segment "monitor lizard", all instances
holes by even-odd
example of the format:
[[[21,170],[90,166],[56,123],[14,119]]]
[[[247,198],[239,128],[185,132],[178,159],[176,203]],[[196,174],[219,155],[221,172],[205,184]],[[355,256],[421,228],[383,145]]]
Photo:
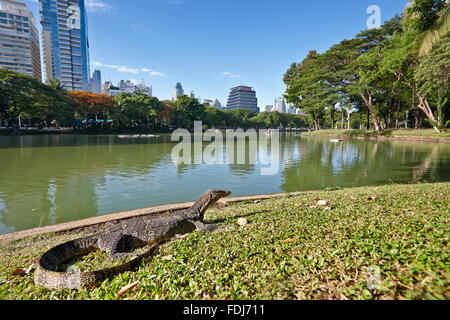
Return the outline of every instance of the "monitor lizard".
[[[118,223],[103,231],[58,245],[45,252],[39,260],[34,277],[35,284],[49,289],[78,289],[83,285],[92,285],[116,274],[136,268],[144,258],[154,254],[157,245],[170,240],[176,235],[186,234],[194,230],[198,230],[202,232],[212,231],[225,228],[203,223],[205,211],[220,199],[230,195],[231,191],[211,189],[203,193],[200,197],[190,208],[169,213],[137,217]],[[145,252],[125,263],[112,267],[89,272],[60,272],[56,270],[59,265],[75,257],[83,255],[98,249],[108,252],[112,260],[125,255],[133,255],[130,250],[147,245],[151,247]]]

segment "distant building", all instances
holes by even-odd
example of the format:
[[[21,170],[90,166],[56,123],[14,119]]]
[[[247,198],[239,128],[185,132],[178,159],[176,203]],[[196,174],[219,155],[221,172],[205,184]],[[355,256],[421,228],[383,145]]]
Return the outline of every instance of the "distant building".
[[[45,77],[47,81],[55,79],[59,79],[66,90],[73,91],[89,91],[90,66],[87,16],[85,5],[85,0],[39,0],[40,4],[40,12],[42,28],[42,36],[43,58],[45,69]]]
[[[307,115],[298,108],[295,108],[293,103],[288,103],[286,104],[288,113],[300,115]]]
[[[287,111],[287,107],[285,98],[284,97],[280,97],[276,99],[275,100],[275,104],[274,111],[278,111],[280,113],[288,113]]]
[[[130,81],[132,80],[123,81],[125,80],[120,80],[119,84],[118,85],[120,91],[122,92],[129,93],[133,93],[135,90],[135,86],[133,82]]]
[[[206,104],[207,105],[212,106],[212,100],[208,99],[203,99],[203,100],[202,104]]]
[[[212,106],[217,107],[215,108],[221,109],[222,107],[222,106],[220,102],[217,98],[216,98],[212,100]]]
[[[250,87],[241,85],[231,89],[228,100],[227,105],[227,109],[230,110],[242,108],[245,108],[257,113],[259,112],[259,108],[257,107],[257,103],[256,92]]]
[[[142,79],[140,81],[135,84],[135,92],[138,90],[143,93],[143,94],[148,96],[152,96],[152,86],[150,85]]]
[[[89,81],[89,91],[93,93],[102,93],[101,70],[95,70],[92,76]]]
[[[182,87],[181,83],[177,82],[176,87],[175,85],[175,89],[172,95],[172,101],[176,101],[178,98],[178,96],[184,95],[184,91]]]
[[[273,105],[265,105],[260,108],[261,112],[269,112],[273,111],[273,107],[274,109]]]
[[[24,3],[8,0],[3,0],[0,5],[0,68],[11,70],[34,77],[40,81],[42,81],[40,53],[39,38],[38,32],[33,15]]]
[[[114,97],[121,93],[129,93],[131,94],[139,92],[143,94],[148,96],[152,96],[152,86],[147,84],[142,78],[140,81],[136,83],[130,80],[124,81],[123,79],[119,82],[117,87],[113,85],[111,81],[106,81],[102,86],[102,93],[109,95]]]

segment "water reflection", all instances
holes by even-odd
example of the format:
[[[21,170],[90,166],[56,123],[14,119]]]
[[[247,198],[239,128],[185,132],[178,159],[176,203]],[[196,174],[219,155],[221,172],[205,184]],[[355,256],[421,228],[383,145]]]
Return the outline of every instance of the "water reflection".
[[[235,195],[318,189],[329,187],[343,187],[425,181],[450,181],[450,146],[445,144],[356,140],[345,140],[339,143],[334,143],[325,138],[303,138],[289,133],[280,135],[280,167],[277,175],[263,177],[260,173],[261,164],[194,164],[183,164],[176,166],[171,162],[171,152],[176,143],[170,141],[170,135],[164,135],[157,139],[120,139],[115,136],[77,136],[61,135],[10,137],[0,137],[0,233],[69,221],[119,211],[165,203],[192,200],[207,188],[214,187],[231,189]],[[253,150],[247,145],[244,151],[246,159],[260,159],[262,150]],[[237,157],[241,151],[235,147],[233,151],[224,145],[224,159],[234,152]],[[201,158],[201,152],[192,149],[193,160]],[[209,143],[204,143],[203,152]]]

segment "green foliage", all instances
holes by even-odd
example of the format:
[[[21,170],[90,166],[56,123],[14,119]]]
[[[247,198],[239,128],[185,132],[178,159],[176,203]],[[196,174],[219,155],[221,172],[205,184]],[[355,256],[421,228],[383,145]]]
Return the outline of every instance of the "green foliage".
[[[57,88],[43,84],[34,78],[29,76],[5,69],[0,69],[0,112],[8,121],[8,126],[13,126],[14,119],[19,116],[26,116],[36,118],[42,122],[55,119],[60,120],[71,120],[73,113],[73,105],[69,99],[65,96],[65,92]]]
[[[235,227],[224,232],[204,233],[194,231],[181,240],[174,240],[162,245],[155,256],[146,260],[136,270],[120,274],[90,287],[83,287],[79,290],[47,290],[36,286],[33,281],[33,271],[21,276],[12,275],[16,269],[26,270],[48,249],[60,243],[83,236],[79,234],[42,235],[0,245],[0,299],[80,300],[116,299],[120,290],[131,282],[140,281],[137,286],[121,297],[128,299],[203,299],[265,300],[276,299],[405,299],[424,300],[433,299],[448,300],[449,252],[448,248],[449,220],[448,201],[450,194],[450,183],[395,185],[313,192],[265,200],[255,203],[238,203],[223,209],[213,208],[207,212],[206,220]],[[104,253],[97,251],[77,260],[81,271],[94,270],[114,265]],[[379,282],[375,288],[368,288],[370,266],[379,267]],[[248,218],[248,226],[238,227],[237,220],[242,217]],[[329,207],[315,205],[316,199],[328,201]]]
[[[312,50],[301,63],[293,63],[284,76],[287,101],[293,103],[307,114],[314,122],[315,129],[320,129],[324,126],[336,127],[336,115],[346,116],[350,113],[360,112],[358,123],[362,126],[363,115],[367,113],[367,129],[371,123],[377,132],[399,126],[397,125],[412,108],[416,127],[423,116],[437,130],[444,127],[445,107],[448,95],[448,46],[444,48],[442,43],[448,41],[447,36],[443,36],[441,41],[435,41],[435,50],[429,52],[429,59],[419,59],[415,49],[418,35],[431,25],[442,25],[442,19],[448,17],[448,13],[443,13],[448,6],[438,1],[421,0],[414,2],[405,12],[404,19],[409,22],[402,24],[399,15],[386,22],[380,28],[362,31],[350,40],[344,40],[320,54]]]
[[[205,106],[199,103],[197,99],[188,97],[187,95],[180,95],[174,105],[175,109],[174,114],[175,112],[175,117],[174,126],[181,128],[193,128],[194,121],[201,121],[205,116]]]
[[[405,21],[408,26],[416,30],[420,33],[424,32],[429,29],[433,27],[437,23],[442,12],[448,5],[445,0],[410,0],[408,6],[405,12]]]
[[[424,96],[430,97],[430,101],[437,107],[434,115],[439,129],[443,129],[445,125],[444,115],[446,110],[449,94],[450,55],[450,35],[447,35],[438,42],[433,50],[428,55],[421,59],[420,64],[415,73],[414,78],[419,88],[419,92]]]
[[[449,0],[410,0],[407,8],[404,13],[403,19],[405,27],[418,33],[414,43],[416,52],[418,56],[423,57],[427,55],[433,48],[433,47],[440,39],[448,34],[450,30],[449,5]]]
[[[284,128],[288,127],[291,128],[308,128],[308,120],[306,116],[299,115],[293,114],[285,114],[277,112],[269,112],[265,111],[267,112],[263,112],[252,118],[250,120],[254,127],[263,128],[269,128],[276,129],[281,126]]]

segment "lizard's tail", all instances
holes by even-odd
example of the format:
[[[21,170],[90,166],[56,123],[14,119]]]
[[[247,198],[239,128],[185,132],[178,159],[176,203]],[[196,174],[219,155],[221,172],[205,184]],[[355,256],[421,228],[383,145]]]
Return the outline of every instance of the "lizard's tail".
[[[127,262],[117,266],[89,272],[62,272],[56,271],[59,265],[77,256],[84,255],[97,249],[97,237],[92,236],[74,240],[61,244],[52,248],[43,254],[40,259],[34,277],[34,281],[36,285],[44,287],[48,289],[78,289],[83,285],[92,285],[107,278],[116,274],[136,268],[144,258],[154,253],[155,248],[154,246],[139,256]]]

